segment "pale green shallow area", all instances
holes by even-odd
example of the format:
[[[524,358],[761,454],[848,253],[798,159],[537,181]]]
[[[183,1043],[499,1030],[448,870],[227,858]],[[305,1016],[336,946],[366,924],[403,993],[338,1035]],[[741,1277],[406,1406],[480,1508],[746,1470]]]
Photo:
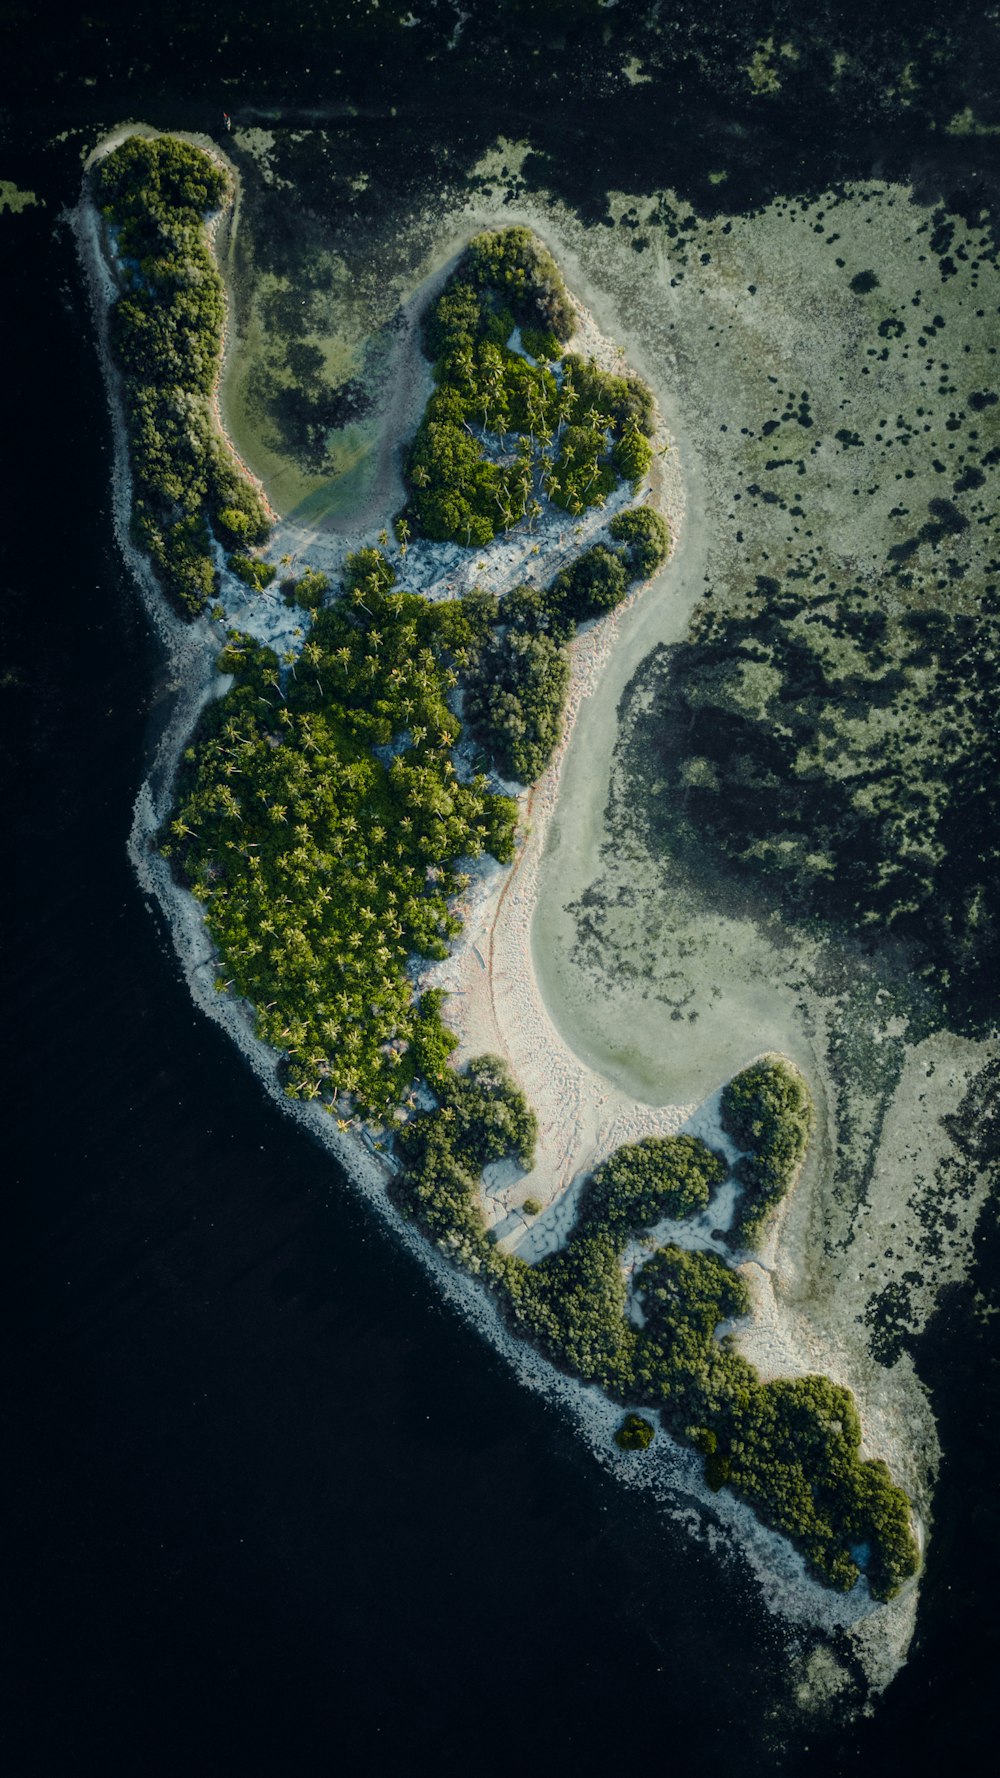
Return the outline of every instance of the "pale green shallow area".
[[[768,920],[721,913],[713,884],[694,884],[652,845],[641,818],[643,802],[657,790],[653,725],[631,749],[623,742],[611,780],[611,757],[624,713],[626,738],[648,711],[658,675],[648,651],[680,641],[703,593],[737,608],[759,573],[779,579],[806,554],[814,579],[850,576],[880,587],[890,624],[900,615],[897,589],[885,579],[886,547],[912,533],[933,497],[950,492],[959,434],[947,426],[968,390],[993,388],[998,276],[986,258],[971,267],[988,242],[959,223],[956,244],[968,237],[968,256],[944,282],[928,245],[928,215],[900,188],[873,187],[844,198],[774,205],[758,217],[702,224],[686,238],[686,268],[675,243],[650,230],[650,246],[634,271],[612,237],[594,235],[579,243],[597,316],[615,306],[630,354],[652,380],[678,438],[689,504],[681,545],[651,594],[626,624],[604,679],[584,708],[572,740],[543,866],[534,927],[534,958],[550,1015],[577,1052],[624,1088],[653,1102],[701,1097],[760,1048],[782,1048],[817,1076],[815,978],[821,943]],[[905,1007],[906,985],[884,986],[879,968],[856,954],[822,961],[826,977],[847,971],[867,1032],[888,1031]],[[969,577],[927,590],[927,603],[972,610],[989,550],[990,528],[984,522],[951,544]],[[764,440],[759,429],[808,391],[810,426],[790,420]],[[878,333],[884,317],[899,314],[908,332],[899,342]],[[983,445],[996,433],[995,408],[974,416]],[[869,293],[851,290],[851,276],[871,268],[879,282]],[[779,491],[779,502],[753,502],[746,492],[754,484]],[[898,417],[906,420],[907,442],[885,454]],[[892,1075],[895,1045],[890,1041],[876,1057]],[[924,318],[937,317],[936,344],[920,328]],[[761,692],[748,674],[745,694],[750,705]],[[828,640],[825,647],[851,651],[855,644]],[[845,447],[838,429],[865,442]],[[619,700],[637,673],[623,712]]]

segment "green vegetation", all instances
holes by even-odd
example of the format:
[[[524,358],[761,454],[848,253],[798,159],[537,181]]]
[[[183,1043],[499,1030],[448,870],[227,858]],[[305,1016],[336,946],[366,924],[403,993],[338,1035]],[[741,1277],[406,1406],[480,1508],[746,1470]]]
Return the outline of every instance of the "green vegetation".
[[[322,605],[329,590],[329,578],[323,573],[306,567],[298,579],[291,577],[282,582],[281,590],[289,604],[294,603],[307,610],[316,610]]]
[[[723,1127],[744,1152],[735,1172],[745,1189],[733,1226],[734,1236],[747,1246],[755,1245],[767,1215],[795,1182],[805,1157],[814,1126],[812,1099],[803,1076],[784,1058],[768,1055],[756,1061],[729,1082],[723,1092],[721,1108]]]
[[[598,544],[580,555],[543,590],[523,585],[512,590],[503,601],[500,626],[490,635],[483,625],[481,645],[473,650],[467,685],[465,716],[489,750],[502,775],[529,784],[540,776],[560,739],[570,668],[565,647],[580,622],[606,614],[626,597],[637,548],[652,551],[651,536],[668,548],[666,527],[662,525],[663,537],[644,526],[637,535],[626,532],[622,552]]]
[[[655,1429],[652,1423],[643,1416],[630,1412],[625,1417],[614,1435],[616,1444],[623,1450],[630,1451],[647,1449],[655,1437]]]
[[[440,1102],[434,1113],[416,1118],[399,1133],[406,1171],[395,1189],[399,1201],[443,1251],[473,1274],[491,1275],[499,1258],[486,1233],[478,1193],[481,1170],[493,1161],[513,1154],[526,1169],[532,1165],[537,1128],[534,1116],[501,1059],[487,1056],[472,1063],[464,1076],[447,1073],[436,1084]]]
[[[708,1207],[712,1188],[723,1180],[728,1170],[724,1159],[695,1137],[679,1136],[668,1138],[649,1137],[618,1149],[610,1160],[597,1169],[588,1182],[580,1201],[579,1224],[605,1229],[620,1245],[632,1234],[647,1234],[659,1220],[684,1218]]]
[[[502,775],[526,783],[534,782],[541,774],[559,740],[570,673],[566,652],[551,636],[511,625],[503,632],[493,636],[478,656],[477,668],[468,686],[466,710],[471,725],[484,738]]]
[[[670,535],[666,521],[654,507],[631,508],[614,516],[609,525],[609,532],[613,540],[624,545],[627,569],[631,578],[650,579],[665,562],[669,553]]]
[[[255,590],[262,590],[275,579],[277,570],[274,565],[259,558],[246,556],[235,552],[229,559],[229,566],[232,572],[245,584]]]
[[[762,1383],[723,1327],[748,1312],[750,1301],[744,1280],[717,1252],[665,1244],[654,1250],[634,1276],[632,1313],[622,1255],[626,1244],[666,1215],[683,1217],[703,1208],[726,1169],[720,1158],[694,1137],[656,1139],[625,1147],[593,1175],[583,1192],[576,1224],[564,1246],[532,1266],[492,1245],[485,1229],[476,1182],[481,1167],[509,1153],[531,1166],[534,1129],[527,1106],[500,1064],[488,1057],[447,1087],[439,1109],[415,1118],[404,1135],[405,1173],[394,1190],[442,1249],[490,1283],[516,1329],[528,1335],[554,1363],[624,1403],[659,1410],[670,1432],[702,1453],[710,1487],[730,1487],[799,1548],[812,1572],[828,1586],[847,1590],[864,1570],[875,1598],[886,1599],[915,1571],[918,1560],[906,1498],[882,1463],[860,1459],[861,1426],[851,1393],[818,1375]],[[771,1158],[794,1150],[809,1100],[782,1083],[771,1073],[749,1068],[734,1084],[730,1114],[742,1137]],[[633,1410],[615,1435],[623,1449],[643,1448],[654,1434],[651,1424]]]
[[[204,219],[228,198],[228,175],[204,152],[167,136],[149,140],[132,135],[99,162],[93,173],[95,199],[111,230],[120,292],[111,313],[111,347],[124,382],[124,404],[134,485],[133,527],[136,540],[148,553],[169,596],[186,616],[200,613],[216,591],[217,578],[212,551],[212,532],[227,548],[242,551],[267,539],[270,524],[262,501],[233,458],[213,422],[211,399],[219,368],[224,320],[223,287],[205,240]],[[245,553],[233,558],[235,570],[253,585]]]
[[[409,491],[408,518],[425,537],[479,547],[523,519],[540,517],[542,494],[574,515],[605,500],[623,478],[637,485],[651,462],[652,396],[638,378],[608,376],[578,356],[560,357],[561,343],[570,337],[574,316],[558,267],[528,229],[518,227],[480,234],[471,242],[424,320],[424,348],[434,365],[435,387],[409,452],[406,469]],[[515,328],[519,328],[525,356],[510,345]]]
[[[180,876],[202,902],[208,927],[221,956],[221,984],[255,1004],[259,1035],[286,1056],[288,1092],[336,1106],[340,1095],[384,1116],[398,1103],[418,1064],[432,1080],[440,1074],[449,1047],[432,997],[414,1009],[405,965],[412,952],[442,958],[460,925],[447,904],[462,883],[455,861],[488,848],[503,861],[512,857],[515,807],[487,791],[484,779],[459,784],[450,754],[460,726],[445,702],[470,633],[462,604],[435,605],[394,589],[392,565],[375,550],[347,561],[344,599],[315,618],[309,639],[291,669],[283,671],[274,653],[233,632],[218,665],[237,679],[232,691],[210,706],[185,760],[176,816],[163,840]]]

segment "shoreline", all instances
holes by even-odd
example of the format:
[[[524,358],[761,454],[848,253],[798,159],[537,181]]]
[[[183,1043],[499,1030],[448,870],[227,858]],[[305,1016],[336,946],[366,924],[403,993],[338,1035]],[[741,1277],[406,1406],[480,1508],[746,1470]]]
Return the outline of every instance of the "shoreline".
[[[173,883],[167,864],[151,850],[151,839],[170,803],[177,759],[205,702],[225,686],[213,669],[217,638],[207,617],[187,625],[169,611],[145,560],[130,542],[128,531],[131,485],[117,376],[106,346],[106,308],[113,282],[103,259],[93,211],[81,201],[74,224],[90,292],[114,434],[113,505],[117,538],[169,660],[175,704],[136,804],[128,851],[141,885],[162,909],[193,996],[200,1007],[228,1031],[266,1089],[329,1151],[409,1252],[420,1259],[445,1297],[500,1351],[528,1385],[566,1407],[597,1459],[631,1485],[646,1487],[670,1510],[689,1522],[691,1499],[713,1524],[726,1526],[751,1564],[767,1607],[792,1623],[815,1625],[828,1632],[887,1614],[869,1600],[834,1595],[809,1579],[792,1547],[732,1496],[711,1496],[700,1477],[698,1459],[663,1434],[643,1456],[618,1454],[609,1437],[621,1411],[595,1391],[565,1377],[507,1329],[487,1292],[451,1267],[390,1205],[384,1189],[387,1172],[358,1138],[341,1136],[322,1112],[285,1099],[275,1079],[275,1056],[254,1038],[245,1007],[219,997],[205,971],[214,961],[197,905]],[[509,874],[493,867],[507,882],[494,881],[447,962],[432,969],[478,971],[479,995],[465,994],[468,1031],[483,1014],[483,977],[497,1032],[508,1019],[515,1048],[536,1060],[550,1077],[549,1090],[565,1102],[565,1077],[554,1068],[576,1070],[577,1142],[562,1155],[558,1202],[569,1214],[568,1187],[579,1173],[580,1143],[593,1143],[587,1170],[611,1147],[654,1129],[696,1128],[697,1116],[711,1128],[711,1105],[654,1108],[609,1091],[585,1109],[586,1092],[610,1086],[580,1061],[558,1035],[544,1005],[531,958],[531,919],[538,876],[572,731],[610,656],[621,624],[641,596],[639,591],[616,613],[582,634],[574,645],[567,719],[561,747],[530,799],[532,827]],[[532,999],[531,1015],[547,1022],[546,1049],[539,1050],[516,997],[526,983]],[[475,951],[491,898],[496,900],[484,968]],[[447,596],[448,562],[432,583],[430,596]],[[913,1598],[917,1583],[911,1583],[889,1609],[898,1621],[898,1605]],[[485,1046],[468,1036],[459,1055],[470,1053]],[[684,526],[668,516],[675,545]],[[548,1154],[558,1149],[558,1137],[548,1130]]]

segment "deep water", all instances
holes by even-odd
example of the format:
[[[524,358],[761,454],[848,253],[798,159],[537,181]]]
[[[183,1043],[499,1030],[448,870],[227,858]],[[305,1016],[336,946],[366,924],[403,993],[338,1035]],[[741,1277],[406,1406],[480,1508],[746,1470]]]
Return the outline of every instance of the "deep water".
[[[40,75],[24,130],[6,113],[0,174],[40,192],[46,207],[0,219],[9,393],[2,556],[3,682],[6,1193],[5,1366],[6,1769],[19,1778],[40,1775],[414,1773],[604,1773],[626,1764],[693,1773],[928,1773],[957,1768],[991,1749],[996,1660],[997,1319],[1000,1240],[993,1219],[982,1233],[976,1277],[946,1305],[917,1351],[940,1418],[945,1457],[914,1654],[870,1719],[845,1725],[791,1707],[790,1651],[740,1571],[602,1476],[551,1412],[521,1389],[477,1337],[437,1308],[427,1279],[377,1231],[328,1160],[266,1100],[222,1034],[197,1015],[154,911],[144,904],[125,855],[132,805],[165,704],[160,661],[110,532],[110,429],[71,238],[56,214],[77,193],[77,143],[45,152]],[[168,124],[168,98],[121,79],[124,98],[82,95],[74,117],[110,123],[131,112]],[[204,128],[208,104],[178,96],[174,121]]]

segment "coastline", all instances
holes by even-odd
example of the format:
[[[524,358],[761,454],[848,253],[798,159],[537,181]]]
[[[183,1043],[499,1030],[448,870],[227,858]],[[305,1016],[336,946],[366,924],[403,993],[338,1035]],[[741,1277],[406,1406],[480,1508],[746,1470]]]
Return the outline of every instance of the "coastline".
[[[528,1385],[564,1406],[598,1459],[630,1485],[648,1487],[671,1513],[690,1521],[683,1499],[694,1499],[714,1524],[725,1525],[751,1563],[767,1607],[793,1623],[818,1625],[828,1632],[860,1623],[870,1615],[886,1629],[891,1612],[896,1656],[909,1639],[917,1584],[911,1583],[891,1606],[873,1610],[870,1600],[837,1597],[808,1579],[791,1547],[730,1496],[711,1496],[700,1477],[698,1459],[662,1435],[643,1457],[621,1455],[609,1439],[620,1412],[595,1391],[564,1377],[507,1330],[487,1293],[447,1264],[390,1205],[384,1190],[387,1171],[356,1136],[343,1137],[321,1111],[286,1100],[277,1083],[274,1056],[254,1038],[246,1009],[215,994],[211,953],[197,904],[176,886],[150,843],[170,804],[176,763],[205,702],[225,687],[213,668],[217,637],[207,617],[189,626],[169,612],[148,566],[129,541],[130,476],[115,372],[106,348],[106,306],[112,290],[93,213],[86,217],[82,200],[74,223],[91,294],[114,433],[114,513],[117,538],[170,661],[174,709],[137,802],[128,850],[140,882],[164,913],[194,999],[236,1042],[260,1081],[332,1154],[394,1233],[434,1277],[437,1288],[507,1358]],[[532,795],[522,799],[531,828],[510,873],[493,866],[450,959],[423,974],[437,985],[457,984],[448,1012],[462,1038],[460,1057],[494,1047],[508,1054],[539,1112],[541,1166],[550,1169],[551,1225],[539,1217],[531,1232],[556,1240],[570,1213],[573,1182],[621,1141],[684,1127],[715,1139],[714,1103],[654,1107],[623,1094],[579,1060],[559,1035],[546,1009],[532,959],[532,916],[547,837],[554,819],[569,743],[630,613],[645,590],[574,643],[567,719],[561,748]],[[432,577],[420,590],[441,598],[456,591],[457,567],[444,550],[427,558]],[[675,511],[667,510],[675,548],[683,532],[683,486],[673,453]],[[332,559],[346,552],[347,539],[319,543]],[[494,573],[512,572],[512,552],[500,549]],[[284,629],[302,617],[282,608],[271,614]],[[297,529],[285,525],[272,542],[276,551]],[[350,538],[353,545],[370,540],[367,533]],[[521,1242],[521,1253],[544,1249]],[[315,559],[316,539],[304,545]]]

